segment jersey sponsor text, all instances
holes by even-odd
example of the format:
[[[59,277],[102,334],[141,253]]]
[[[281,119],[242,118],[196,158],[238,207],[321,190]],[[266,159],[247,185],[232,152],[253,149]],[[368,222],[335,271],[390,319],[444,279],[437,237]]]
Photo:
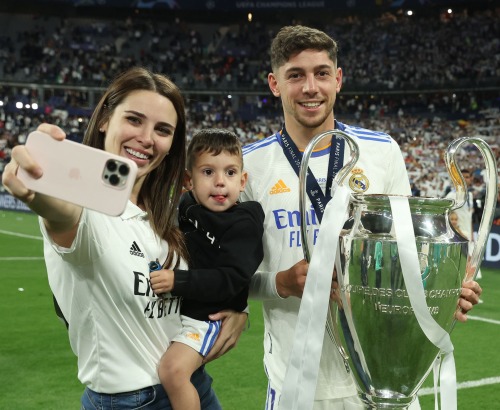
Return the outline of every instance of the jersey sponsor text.
[[[144,314],[146,318],[154,319],[163,317],[172,314],[178,314],[180,307],[180,297],[169,296],[167,297],[161,297],[153,300],[149,299],[145,308],[144,309]],[[149,278],[144,274],[142,272],[134,271],[134,290],[133,294],[136,296],[144,296],[150,298],[156,298],[157,296],[152,290]]]

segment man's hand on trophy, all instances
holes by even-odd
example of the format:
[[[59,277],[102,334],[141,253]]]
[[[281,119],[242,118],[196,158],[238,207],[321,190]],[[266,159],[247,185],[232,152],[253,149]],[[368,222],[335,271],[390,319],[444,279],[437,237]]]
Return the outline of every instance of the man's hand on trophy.
[[[310,264],[303,259],[287,270],[278,272],[276,276],[276,288],[280,297],[285,298],[291,296],[295,296],[301,298],[303,293],[307,272]]]
[[[458,304],[458,308],[455,314],[456,319],[461,322],[465,322],[467,319],[467,314],[479,301],[480,296],[482,292],[482,289],[479,284],[475,281],[464,281],[463,285],[460,298]]]

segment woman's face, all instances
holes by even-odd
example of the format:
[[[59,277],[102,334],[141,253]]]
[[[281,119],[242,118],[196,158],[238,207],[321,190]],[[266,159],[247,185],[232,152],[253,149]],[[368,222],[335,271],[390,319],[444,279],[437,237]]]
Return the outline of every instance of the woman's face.
[[[177,121],[177,113],[171,101],[167,98],[153,91],[139,90],[130,93],[115,109],[109,120],[99,129],[106,133],[104,150],[131,159],[137,164],[138,168],[137,180],[141,180],[161,163],[169,151],[172,144]]]

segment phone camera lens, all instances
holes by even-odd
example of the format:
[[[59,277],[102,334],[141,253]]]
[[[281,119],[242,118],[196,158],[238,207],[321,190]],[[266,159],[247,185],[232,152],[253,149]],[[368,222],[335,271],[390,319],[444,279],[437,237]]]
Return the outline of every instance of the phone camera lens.
[[[106,165],[107,169],[111,172],[113,172],[117,169],[117,165],[115,161],[111,160],[109,160]]]
[[[129,169],[128,165],[124,164],[123,164],[119,167],[118,171],[120,175],[124,176],[128,175],[129,171]]]
[[[109,180],[110,184],[114,186],[118,185],[120,182],[120,177],[115,174],[111,175],[110,174]]]

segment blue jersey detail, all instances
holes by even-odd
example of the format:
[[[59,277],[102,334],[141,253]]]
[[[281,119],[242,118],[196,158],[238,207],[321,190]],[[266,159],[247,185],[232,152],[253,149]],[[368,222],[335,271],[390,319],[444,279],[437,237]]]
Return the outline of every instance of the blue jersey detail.
[[[383,132],[379,132],[370,130],[364,128],[353,126],[344,126],[344,130],[347,134],[352,135],[360,139],[380,142],[387,143],[391,143],[392,139],[389,135]]]
[[[242,148],[243,154],[244,155],[274,143],[279,143],[279,141],[277,137],[276,138],[277,133],[273,135],[268,137],[264,139],[250,144],[245,146]]]
[[[383,132],[375,131],[356,126],[346,125],[336,120],[336,128],[347,133],[349,135],[364,140],[385,143],[392,143],[393,140],[390,135]],[[279,137],[279,132],[278,132],[264,139],[247,145],[242,148],[244,156],[245,155],[260,149],[272,144],[277,143],[281,145],[281,140]],[[331,146],[331,145],[322,150],[313,152],[311,157],[318,157],[324,155],[329,154]]]

